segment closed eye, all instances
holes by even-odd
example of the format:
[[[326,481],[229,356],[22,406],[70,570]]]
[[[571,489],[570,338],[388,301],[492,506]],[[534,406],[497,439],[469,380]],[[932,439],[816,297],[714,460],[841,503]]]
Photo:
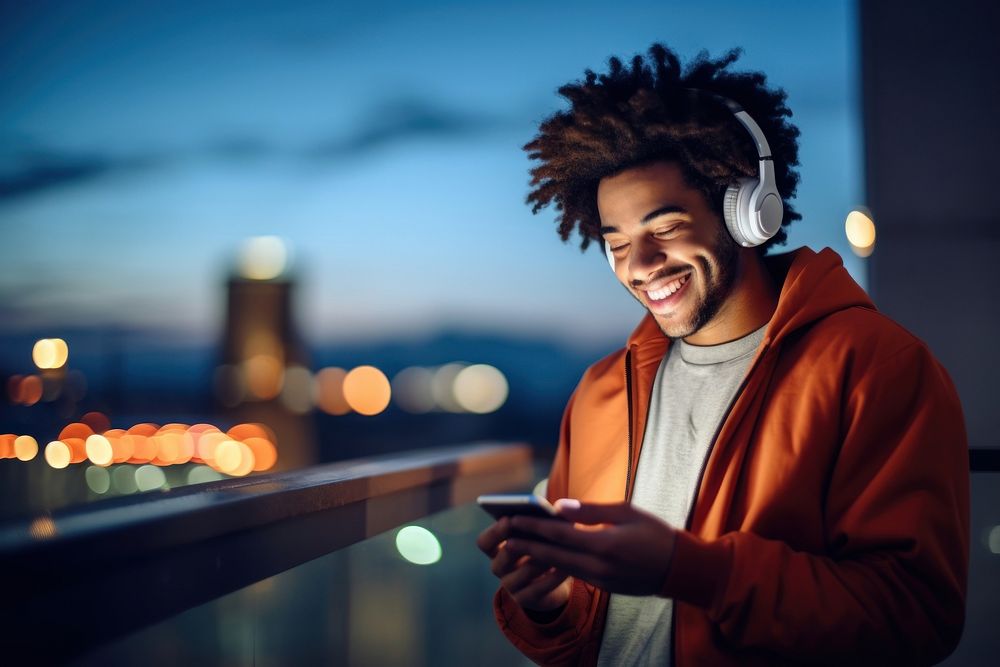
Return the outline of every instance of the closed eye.
[[[654,234],[656,237],[661,238],[668,237],[679,231],[683,224],[684,223],[678,223],[662,228],[658,229]]]

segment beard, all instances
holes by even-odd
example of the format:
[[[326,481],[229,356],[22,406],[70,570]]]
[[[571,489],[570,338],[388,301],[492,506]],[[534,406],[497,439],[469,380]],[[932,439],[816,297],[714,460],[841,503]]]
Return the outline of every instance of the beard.
[[[739,271],[739,247],[726,230],[720,227],[714,243],[704,253],[695,257],[695,262],[700,266],[700,274],[704,279],[704,294],[692,294],[688,297],[696,300],[689,316],[683,320],[666,323],[654,314],[653,316],[663,333],[672,340],[682,339],[694,334],[714,318],[731,293]]]

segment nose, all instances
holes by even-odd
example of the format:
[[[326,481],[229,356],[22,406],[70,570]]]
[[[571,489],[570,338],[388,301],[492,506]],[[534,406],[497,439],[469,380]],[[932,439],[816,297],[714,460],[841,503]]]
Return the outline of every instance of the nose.
[[[638,241],[632,243],[632,249],[628,258],[628,280],[635,286],[643,284],[655,273],[665,265],[667,258],[666,250],[658,243]]]

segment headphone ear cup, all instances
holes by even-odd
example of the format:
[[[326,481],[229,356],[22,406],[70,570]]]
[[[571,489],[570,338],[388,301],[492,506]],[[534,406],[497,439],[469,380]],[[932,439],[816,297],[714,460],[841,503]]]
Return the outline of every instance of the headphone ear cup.
[[[755,178],[741,178],[736,182],[728,187],[725,194],[723,204],[723,213],[725,222],[731,236],[740,246],[751,247],[760,244],[754,242],[750,231],[749,208],[752,193],[758,182]]]
[[[614,273],[615,269],[615,259],[609,242],[604,240],[604,248],[605,254],[611,269]]]

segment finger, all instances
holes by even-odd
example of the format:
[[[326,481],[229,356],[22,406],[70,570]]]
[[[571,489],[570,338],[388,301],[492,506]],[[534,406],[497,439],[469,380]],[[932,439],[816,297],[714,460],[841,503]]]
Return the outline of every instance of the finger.
[[[524,563],[501,578],[500,582],[502,587],[513,595],[517,593],[529,585],[535,579],[546,572],[551,569],[549,565],[528,559]]]
[[[603,523],[618,524],[627,522],[634,519],[637,511],[628,503],[601,504],[591,503],[583,503],[574,499],[559,499],[554,504],[560,516],[565,518],[572,522],[586,524],[596,524]]]
[[[609,537],[603,529],[596,530],[578,528],[568,521],[517,516],[511,519],[511,531],[531,533],[524,538],[530,540],[535,535],[540,540],[552,542],[564,547],[572,547],[578,550],[593,553],[601,553],[606,548]]]
[[[550,568],[543,573],[513,595],[516,601],[522,605],[536,603],[561,585],[569,576],[555,568]]]
[[[477,547],[484,553],[491,558],[495,557],[500,544],[508,537],[510,529],[509,520],[507,517],[503,517],[482,532],[477,538]]]
[[[569,575],[594,583],[604,580],[611,566],[602,558],[589,553],[556,545],[524,539],[518,538],[509,540],[504,550],[518,556],[525,555],[536,561],[548,564]]]
[[[499,578],[502,578],[531,560],[527,555],[515,553],[506,548],[506,543],[498,549],[497,556],[491,560],[491,572]]]

